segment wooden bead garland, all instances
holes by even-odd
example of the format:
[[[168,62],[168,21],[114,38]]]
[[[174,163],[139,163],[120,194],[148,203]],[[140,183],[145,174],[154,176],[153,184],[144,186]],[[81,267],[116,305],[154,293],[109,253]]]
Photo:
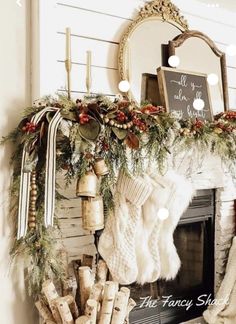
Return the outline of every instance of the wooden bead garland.
[[[31,183],[30,200],[29,217],[28,224],[30,229],[32,229],[32,230],[36,228],[36,207],[37,193],[36,176],[36,171],[33,171],[31,174]]]

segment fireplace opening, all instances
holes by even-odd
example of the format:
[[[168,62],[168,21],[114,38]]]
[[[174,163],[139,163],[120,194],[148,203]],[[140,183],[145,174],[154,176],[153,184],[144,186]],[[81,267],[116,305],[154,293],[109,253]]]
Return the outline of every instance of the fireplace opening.
[[[130,318],[130,323],[142,324],[146,323],[155,324],[177,324],[202,315],[203,311],[207,308],[207,299],[214,299],[214,233],[215,201],[215,194],[214,190],[199,190],[187,210],[181,218],[174,234],[174,240],[181,262],[181,268],[175,280],[168,281],[160,280],[154,283],[142,286],[135,284],[130,286],[131,292],[131,296],[138,304],[131,313]]]

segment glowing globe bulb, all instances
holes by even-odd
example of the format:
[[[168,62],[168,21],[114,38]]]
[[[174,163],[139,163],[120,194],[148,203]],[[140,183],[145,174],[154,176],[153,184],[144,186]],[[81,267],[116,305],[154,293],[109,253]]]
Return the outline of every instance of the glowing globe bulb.
[[[128,92],[130,88],[130,85],[128,81],[127,80],[123,80],[119,83],[118,87],[121,92]]]
[[[204,100],[200,99],[195,99],[193,103],[193,108],[199,111],[204,109],[205,105],[205,104]]]
[[[174,55],[173,55],[169,57],[168,62],[171,67],[175,67],[174,68],[179,66],[180,62],[180,58],[178,56]]]
[[[212,73],[208,75],[207,80],[209,84],[213,86],[218,84],[219,80],[219,77],[214,73]]]
[[[157,217],[161,220],[166,220],[169,216],[169,212],[167,208],[160,208],[157,213]]]
[[[227,55],[232,56],[236,56],[236,45],[234,44],[230,44],[226,49],[226,51]]]

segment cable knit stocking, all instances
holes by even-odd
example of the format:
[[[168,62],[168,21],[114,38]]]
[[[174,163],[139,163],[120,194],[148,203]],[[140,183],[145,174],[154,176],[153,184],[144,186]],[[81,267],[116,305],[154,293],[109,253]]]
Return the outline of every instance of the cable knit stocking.
[[[115,212],[109,213],[105,228],[100,238],[98,248],[99,252],[107,264],[113,278],[121,284],[129,284],[136,281],[138,272],[135,248],[135,239],[137,227],[140,222],[142,212],[141,207],[151,193],[152,191],[152,185],[142,177],[134,178],[130,178],[122,173],[119,177],[117,185],[117,191],[115,194]]]

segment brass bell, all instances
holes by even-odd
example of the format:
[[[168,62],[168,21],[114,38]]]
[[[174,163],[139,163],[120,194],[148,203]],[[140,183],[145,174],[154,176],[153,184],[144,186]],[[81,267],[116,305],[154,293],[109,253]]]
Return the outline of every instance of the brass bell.
[[[77,182],[76,195],[79,197],[96,197],[97,187],[98,180],[96,175],[92,172],[87,172],[80,180],[79,178]]]
[[[84,230],[94,231],[99,230],[104,228],[104,213],[103,200],[101,196],[97,196],[96,198],[82,199],[82,226]]]
[[[97,160],[96,158],[94,165],[93,164],[94,171],[97,176],[103,176],[109,173],[109,170],[106,164],[104,159],[102,158],[98,158]]]

